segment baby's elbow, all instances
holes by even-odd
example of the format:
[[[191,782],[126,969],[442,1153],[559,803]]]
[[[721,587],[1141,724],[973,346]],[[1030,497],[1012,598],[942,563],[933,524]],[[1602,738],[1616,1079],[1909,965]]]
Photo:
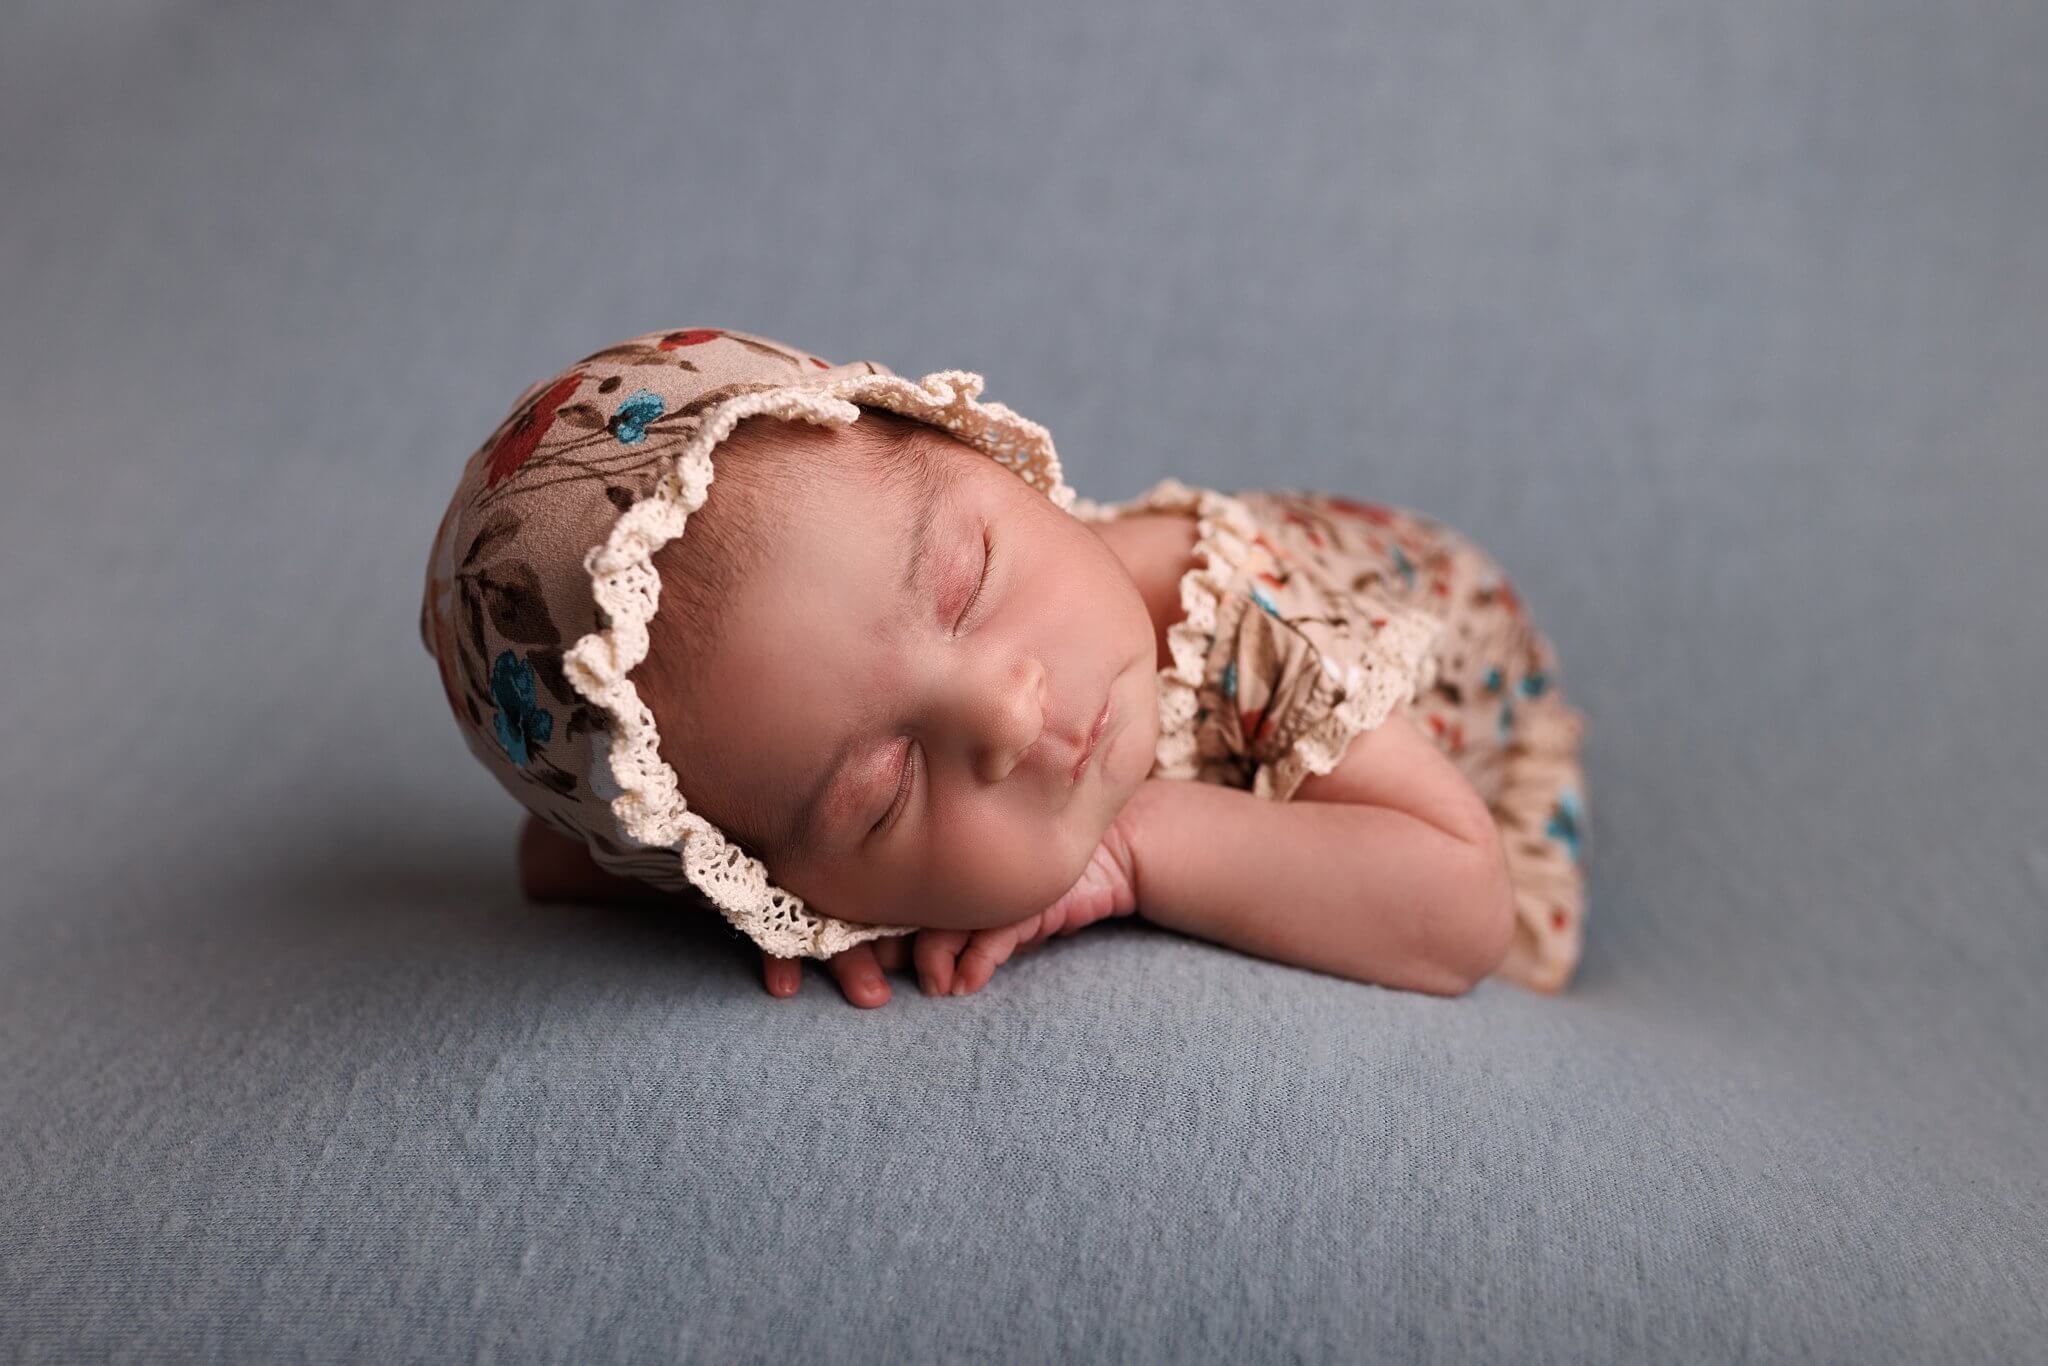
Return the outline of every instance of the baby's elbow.
[[[1506,959],[1513,942],[1516,915],[1513,887],[1498,832],[1474,844],[1473,873],[1462,885],[1465,893],[1446,907],[1426,965],[1418,973],[1417,987],[1434,995],[1463,996],[1495,972]]]
[[[1466,990],[1495,973],[1507,958],[1514,940],[1517,916],[1514,888],[1501,838],[1496,827],[1478,847],[1482,871],[1477,875],[1469,937],[1470,955],[1463,967],[1468,978]]]

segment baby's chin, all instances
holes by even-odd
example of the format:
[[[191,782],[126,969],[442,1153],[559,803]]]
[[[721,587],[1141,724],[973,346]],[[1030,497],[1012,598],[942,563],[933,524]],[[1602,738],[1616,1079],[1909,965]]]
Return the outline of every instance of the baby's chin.
[[[1015,924],[1041,912],[1056,902],[1079,881],[1113,820],[1114,812],[1101,821],[1101,829],[1082,828],[1071,840],[1073,847],[1064,855],[1058,869],[1036,869],[1028,884],[1009,887],[982,885],[971,898],[916,897],[893,909],[862,903],[852,889],[834,887],[830,872],[779,883],[803,898],[810,912],[864,925],[915,925],[926,928],[971,931]]]

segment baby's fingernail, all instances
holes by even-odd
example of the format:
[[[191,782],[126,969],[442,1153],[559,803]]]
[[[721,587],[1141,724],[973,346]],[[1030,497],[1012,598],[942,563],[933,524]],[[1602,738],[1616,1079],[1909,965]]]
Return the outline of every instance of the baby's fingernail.
[[[926,995],[935,994],[935,984],[932,978],[928,976],[921,975],[919,979],[921,988]]]

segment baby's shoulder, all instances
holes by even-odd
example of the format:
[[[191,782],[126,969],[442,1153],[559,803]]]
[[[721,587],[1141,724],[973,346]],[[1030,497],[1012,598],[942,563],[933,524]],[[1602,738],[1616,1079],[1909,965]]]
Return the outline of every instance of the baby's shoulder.
[[[1505,577],[1497,561],[1468,537],[1441,520],[1409,507],[1326,492],[1282,488],[1241,490],[1235,496],[1259,531],[1253,542],[1291,572],[1301,574],[1341,599],[1366,594],[1366,608],[1381,597],[1426,610],[1445,611],[1452,582],[1485,584]]]

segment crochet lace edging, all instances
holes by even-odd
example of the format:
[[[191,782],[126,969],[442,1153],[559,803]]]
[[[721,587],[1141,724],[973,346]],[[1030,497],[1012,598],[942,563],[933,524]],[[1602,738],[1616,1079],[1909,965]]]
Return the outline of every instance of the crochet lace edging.
[[[1443,620],[1421,609],[1390,606],[1390,621],[1375,636],[1371,649],[1375,665],[1363,687],[1357,687],[1330,713],[1297,737],[1283,757],[1260,768],[1254,780],[1253,793],[1261,797],[1290,796],[1308,774],[1327,774],[1336,767],[1352,738],[1381,724],[1397,708],[1427,690],[1436,680],[1439,664],[1431,648],[1444,626]]]
[[[685,875],[731,923],[769,954],[825,959],[864,941],[914,932],[917,925],[862,925],[813,912],[802,899],[770,882],[765,866],[685,804],[676,772],[661,758],[655,720],[628,675],[646,656],[661,583],[652,556],[683,531],[689,515],[702,506],[714,477],[711,452],[743,418],[762,414],[841,427],[859,419],[859,402],[924,419],[982,450],[1039,489],[1065,511],[1076,499],[1064,481],[1049,431],[997,402],[977,402],[984,377],[971,371],[947,369],[913,382],[900,376],[868,374],[793,384],[738,395],[702,410],[699,426],[665,469],[651,492],[619,515],[604,542],[591,548],[582,559],[604,627],[582,637],[563,654],[563,671],[576,691],[612,720],[608,762],[621,793],[609,805],[623,832],[642,846],[679,849]]]
[[[1078,499],[1074,511],[1090,521],[1147,511],[1193,509],[1197,512],[1196,565],[1184,573],[1179,590],[1185,617],[1167,629],[1167,644],[1172,664],[1159,672],[1158,693],[1161,723],[1154,776],[1189,779],[1198,775],[1199,759],[1194,720],[1206,664],[1206,648],[1216,628],[1218,603],[1228,589],[1229,572],[1242,566],[1260,527],[1244,501],[1216,490],[1195,489],[1170,476],[1128,502],[1113,505]],[[1377,668],[1331,712],[1297,738],[1283,758],[1259,768],[1252,791],[1261,796],[1292,792],[1306,774],[1332,771],[1352,737],[1381,723],[1396,708],[1434,683],[1439,668],[1431,649],[1445,623],[1427,611],[1388,603],[1389,621],[1371,645]]]
[[[1161,720],[1153,776],[1188,779],[1198,775],[1198,757],[1194,721],[1204,672],[1208,640],[1216,628],[1218,603],[1227,589],[1231,571],[1243,565],[1259,529],[1256,518],[1241,500],[1217,490],[1194,488],[1169,475],[1132,500],[1113,506],[1080,499],[1076,513],[1092,521],[1149,511],[1194,509],[1198,532],[1191,553],[1198,562],[1183,574],[1179,588],[1184,617],[1167,628],[1166,641],[1171,664],[1159,672],[1156,689]]]

